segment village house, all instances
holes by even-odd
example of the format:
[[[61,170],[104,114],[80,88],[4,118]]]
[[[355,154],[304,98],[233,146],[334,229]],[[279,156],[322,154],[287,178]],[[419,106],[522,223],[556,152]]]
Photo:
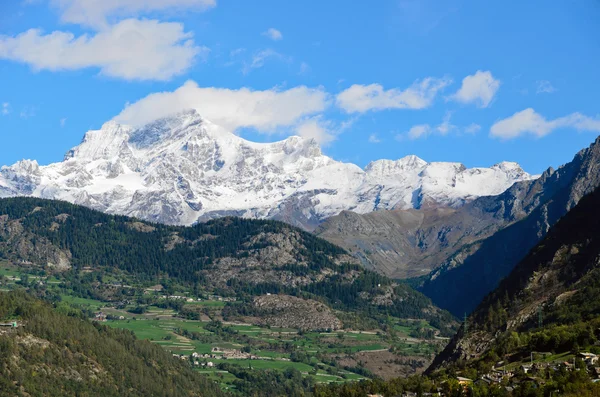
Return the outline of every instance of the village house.
[[[456,378],[459,384],[465,387],[471,385],[473,382],[474,381],[468,378],[460,377],[458,377]]]
[[[99,313],[95,313],[94,321],[105,322],[107,318],[106,314],[102,312],[97,312]]]
[[[221,353],[221,358],[226,359],[256,359],[257,357],[248,353],[241,352],[241,350],[235,349],[222,349],[218,347],[213,347],[211,351],[214,353]]]
[[[581,352],[583,353],[579,353],[578,357],[585,361],[586,365],[596,365],[598,362],[598,356],[595,354],[587,352]]]

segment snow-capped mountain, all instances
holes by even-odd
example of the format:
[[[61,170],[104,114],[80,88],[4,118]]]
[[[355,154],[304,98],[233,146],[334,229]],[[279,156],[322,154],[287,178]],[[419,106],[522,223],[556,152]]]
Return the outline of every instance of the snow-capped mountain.
[[[336,161],[322,154],[317,142],[295,136],[273,143],[256,143],[250,142],[202,118],[194,111],[187,111],[138,128],[108,122],[99,130],[86,132],[82,143],[68,152],[62,162],[40,167],[36,161],[26,160],[0,168],[0,197],[26,195],[64,200],[114,214],[122,214],[170,224],[186,224],[226,215],[280,219],[310,229],[326,218],[345,210],[364,213],[382,209],[403,209],[437,205],[458,206],[479,196],[500,194],[517,181],[535,178],[515,163],[504,162],[489,168],[467,168],[459,163],[427,162],[415,156],[408,156],[397,161],[383,160],[372,162],[364,170],[353,164]]]

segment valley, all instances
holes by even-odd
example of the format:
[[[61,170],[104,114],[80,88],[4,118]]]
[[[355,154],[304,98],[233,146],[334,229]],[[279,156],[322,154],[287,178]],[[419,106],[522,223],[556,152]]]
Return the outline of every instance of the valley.
[[[53,303],[60,311],[81,310],[90,320],[109,327],[131,331],[139,340],[147,340],[160,346],[201,374],[220,384],[223,389],[231,391],[243,386],[243,378],[236,377],[237,371],[260,370],[288,371],[295,370],[311,384],[355,381],[377,377],[387,379],[419,373],[425,370],[435,354],[441,351],[448,338],[439,336],[439,331],[423,320],[404,319],[388,317],[382,327],[376,322],[362,324],[355,329],[347,328],[332,330],[287,328],[261,324],[260,318],[240,315],[235,308],[243,306],[243,302],[216,296],[191,298],[189,292],[177,292],[169,298],[163,292],[132,285],[122,287],[136,292],[123,291],[123,300],[115,302],[77,296],[75,291],[66,289],[61,276],[46,276],[39,272],[27,273],[27,268],[3,261],[0,265],[0,288],[5,291],[28,288]],[[339,313],[343,319],[349,313]]]
[[[600,397],[600,108],[599,104],[600,0],[558,2],[450,0],[311,1],[145,0],[0,0],[0,397]]]
[[[99,324],[132,332],[138,339],[157,344],[198,373],[208,376],[227,390],[245,393],[258,385],[247,380],[248,376],[286,377],[297,390],[308,390],[319,383],[343,383],[375,378],[389,379],[423,372],[459,325],[451,315],[433,306],[427,298],[407,286],[363,269],[343,250],[300,230],[278,222],[225,218],[187,228],[152,224],[124,217],[112,216],[63,202],[26,198],[0,199],[0,287],[6,290],[28,289],[31,294],[52,304],[59,312],[79,315]],[[98,250],[103,252],[99,261]]]

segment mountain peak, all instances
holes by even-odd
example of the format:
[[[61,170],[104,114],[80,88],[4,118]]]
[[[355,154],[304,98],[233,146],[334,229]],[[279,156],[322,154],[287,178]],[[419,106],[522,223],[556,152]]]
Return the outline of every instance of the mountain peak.
[[[503,161],[493,165],[491,168],[495,168],[500,170],[509,171],[518,171],[523,172],[522,168],[519,163],[507,161]]]
[[[404,171],[419,170],[426,166],[428,163],[415,155],[409,155],[397,160],[393,160],[383,159],[370,162],[365,168],[365,172],[380,175],[396,174],[399,172]]]
[[[250,142],[203,118],[192,108],[138,127],[121,124],[116,119],[105,123],[101,129],[87,132],[81,144],[67,153],[63,162],[40,167],[18,164],[0,169],[0,183],[3,195],[35,195],[82,204],[109,213],[131,215],[147,220],[173,224],[188,224],[225,215],[282,219],[299,226],[313,227],[326,218],[346,209],[361,213],[384,209],[408,209],[424,203],[435,206],[459,206],[479,196],[500,193],[518,180],[530,178],[528,174],[511,175],[501,170],[484,169],[497,176],[482,185],[475,179],[477,172],[475,168],[472,174],[462,172],[464,167],[455,163],[429,163],[413,155],[394,160],[380,160],[372,162],[363,170],[353,164],[340,162],[323,155],[315,139],[292,136],[278,142],[268,143]]]

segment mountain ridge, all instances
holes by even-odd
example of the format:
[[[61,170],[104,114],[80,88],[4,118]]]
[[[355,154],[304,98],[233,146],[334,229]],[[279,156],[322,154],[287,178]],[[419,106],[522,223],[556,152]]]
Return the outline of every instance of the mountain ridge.
[[[600,274],[600,249],[598,243],[600,232],[600,187],[583,198],[553,226],[547,234],[519,263],[494,291],[487,295],[470,316],[468,332],[463,327],[433,363],[430,372],[453,364],[481,359],[493,363],[492,350],[497,354],[513,354],[522,346],[514,345],[515,339],[510,333],[551,333],[563,326],[575,325],[572,332],[577,333],[576,327],[591,327],[590,331],[596,340],[600,292],[597,281]],[[570,340],[564,333],[560,346],[531,345],[527,353],[533,350],[544,351],[551,348],[561,352],[575,347],[577,338]],[[553,344],[555,339],[546,338],[531,339],[530,343]]]
[[[506,227],[472,245],[464,247],[442,265],[443,271],[437,274],[433,273],[419,290],[423,292],[439,305],[457,315],[471,312],[482,299],[497,286],[504,277],[508,276],[514,267],[546,234],[557,221],[575,207],[581,198],[595,190],[600,184],[600,136],[589,147],[577,152],[572,161],[554,170],[550,168],[537,180],[517,183],[497,197],[482,197],[469,205],[485,205],[489,201],[512,222]]]
[[[424,208],[442,206],[458,207],[480,196],[500,193],[517,181],[535,179],[515,163],[503,162],[488,168],[467,168],[460,163],[427,162],[415,156],[407,156],[398,160],[376,160],[363,169],[353,164],[339,162],[323,155],[316,141],[295,136],[273,143],[256,143],[247,141],[204,119],[194,111],[186,111],[135,129],[109,120],[100,130],[86,132],[81,144],[67,152],[62,162],[41,166],[34,160],[23,160],[11,166],[3,166],[0,170],[0,198],[21,195],[64,200],[113,214],[127,215],[168,224],[188,224],[228,215],[282,220],[310,231],[325,219],[344,210],[364,213],[384,209]]]

